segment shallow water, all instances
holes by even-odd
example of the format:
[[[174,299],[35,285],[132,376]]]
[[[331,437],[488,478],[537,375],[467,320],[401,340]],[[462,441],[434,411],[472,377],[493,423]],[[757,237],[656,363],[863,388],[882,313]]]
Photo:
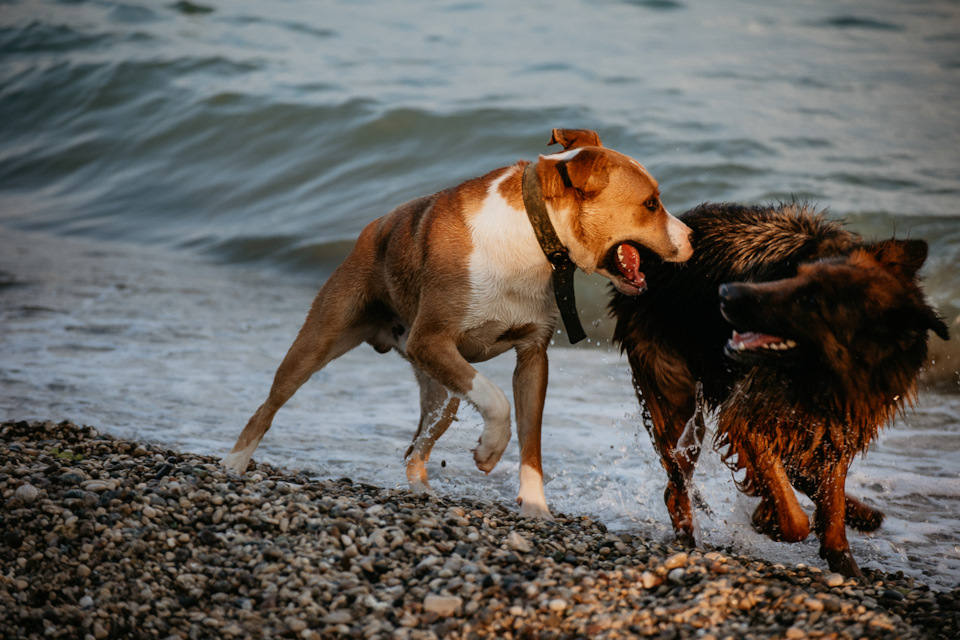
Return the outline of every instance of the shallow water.
[[[316,290],[365,223],[408,199],[542,152],[552,126],[593,128],[612,147],[640,159],[660,182],[664,203],[676,214],[705,200],[757,202],[808,198],[868,237],[916,237],[931,243],[924,277],[930,298],[951,325],[954,341],[931,340],[933,357],[917,407],[891,426],[850,473],[851,490],[888,512],[884,527],[873,536],[853,536],[854,551],[863,566],[901,570],[942,588],[960,584],[960,338],[960,214],[960,6],[949,1],[793,2],[626,1],[492,2],[291,2],[9,2],[0,7],[0,417],[70,419],[94,424],[111,433],[162,441],[204,453],[224,453],[262,397]],[[603,285],[582,277],[577,293],[591,340],[585,348],[565,348],[562,335],[553,351],[544,443],[548,499],[554,510],[597,515],[614,527],[670,538],[661,471],[640,424],[625,362],[610,347]],[[257,459],[392,486],[404,481],[401,460],[417,419],[417,391],[404,361],[363,348],[319,374],[282,410]],[[699,514],[702,540],[786,562],[818,563],[815,543],[779,545],[754,534],[747,525],[751,500],[736,494],[727,470],[713,457],[704,461],[696,477],[710,512]],[[479,418],[467,411],[437,447],[431,472],[438,492],[515,498],[517,457],[514,446],[489,478],[479,476],[468,453],[479,434]],[[504,356],[480,367],[508,388],[513,359]]]
[[[288,283],[264,271],[217,266],[131,245],[62,239],[8,231],[0,268],[19,274],[0,294],[2,366],[0,370],[0,415],[22,419],[66,419],[94,425],[112,434],[168,444],[203,454],[225,455],[253,410],[263,400],[279,360],[297,331],[314,292],[310,287]],[[551,350],[551,376],[544,421],[543,453],[547,499],[553,511],[597,517],[616,530],[634,531],[666,541],[673,537],[662,498],[665,476],[640,422],[626,362],[614,350],[557,348]],[[883,527],[874,535],[851,534],[851,545],[862,566],[906,573],[943,589],[960,583],[960,396],[924,393],[917,408],[885,430],[867,455],[852,466],[847,489],[888,513]],[[402,459],[418,420],[418,391],[408,364],[394,354],[380,355],[362,346],[315,375],[280,413],[254,458],[324,477],[345,477],[389,487],[405,487]],[[753,554],[781,563],[819,564],[815,541],[794,545],[774,543],[749,529],[753,500],[737,493],[728,469],[711,453],[704,455],[695,480],[709,511],[698,510],[700,543]],[[480,416],[468,408],[435,448],[429,469],[433,488],[443,494],[490,498],[512,505],[517,493],[518,450],[512,443],[499,465],[486,477],[473,466],[471,451],[481,430]],[[514,359],[507,354],[478,367],[504,389],[509,389]]]

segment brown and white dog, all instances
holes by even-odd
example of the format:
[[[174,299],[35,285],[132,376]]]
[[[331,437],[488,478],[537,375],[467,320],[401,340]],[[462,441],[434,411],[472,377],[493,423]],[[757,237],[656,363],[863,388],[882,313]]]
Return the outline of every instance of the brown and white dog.
[[[382,353],[394,349],[412,363],[420,388],[421,420],[407,455],[406,472],[412,491],[429,491],[426,466],[433,445],[454,419],[461,398],[477,408],[485,424],[474,457],[477,468],[488,473],[497,464],[511,436],[510,406],[505,393],[471,365],[515,348],[518,356],[512,384],[521,458],[519,502],[523,516],[550,518],[543,491],[540,440],[548,367],[546,351],[559,315],[551,282],[552,268],[535,235],[522,199],[522,177],[529,162],[521,161],[450,189],[403,204],[363,229],[354,248],[319,291],[299,333],[277,371],[268,398],[252,416],[223,465],[242,474],[278,410],[314,372],[365,341]],[[596,272],[608,277],[619,290],[632,296],[646,288],[637,250],[645,247],[668,261],[685,261],[692,253],[689,228],[667,212],[660,201],[657,181],[635,160],[603,146],[594,131],[554,129],[550,143],[564,144],[565,152],[540,157],[534,168],[548,216],[571,260],[586,273]]]

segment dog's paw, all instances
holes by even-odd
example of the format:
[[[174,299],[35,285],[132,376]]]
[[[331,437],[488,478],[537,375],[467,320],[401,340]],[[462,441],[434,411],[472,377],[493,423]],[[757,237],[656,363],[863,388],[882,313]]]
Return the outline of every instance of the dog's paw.
[[[507,444],[509,441],[509,431],[507,437],[500,442],[495,442],[490,445],[491,438],[484,438],[482,435],[478,442],[478,446],[472,451],[477,468],[485,473],[489,473],[497,464],[502,456]]]
[[[842,575],[849,578],[857,578],[864,577],[849,548],[837,550],[827,550],[821,547],[820,555],[826,560],[831,571]]]
[[[435,492],[426,480],[418,480],[410,482],[410,491],[415,494],[424,494],[435,495]]]
[[[239,475],[242,475],[248,467],[250,462],[250,454],[244,450],[226,455],[221,460],[221,464],[226,470],[231,471]]]
[[[697,547],[695,536],[691,522],[689,528],[683,528],[685,529],[675,531],[675,537],[677,542],[684,547],[689,548],[693,548]]]
[[[516,499],[521,517],[540,520],[552,521],[553,517],[545,503],[539,503],[535,500],[528,499],[524,500],[521,496]]]

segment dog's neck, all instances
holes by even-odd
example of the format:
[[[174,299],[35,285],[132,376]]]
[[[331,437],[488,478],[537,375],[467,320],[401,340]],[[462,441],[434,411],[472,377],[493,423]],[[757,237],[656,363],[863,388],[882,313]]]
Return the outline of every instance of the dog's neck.
[[[555,297],[570,343],[574,344],[587,337],[580,321],[575,299],[574,282],[575,265],[569,256],[569,252],[559,239],[547,212],[542,193],[535,163],[529,163],[524,170],[522,180],[522,195],[526,211],[540,246],[552,266],[552,278]]]

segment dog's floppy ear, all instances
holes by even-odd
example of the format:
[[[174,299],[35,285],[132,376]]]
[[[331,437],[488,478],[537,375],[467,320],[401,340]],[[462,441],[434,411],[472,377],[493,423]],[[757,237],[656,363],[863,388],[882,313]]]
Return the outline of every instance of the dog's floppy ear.
[[[898,271],[911,280],[915,278],[916,274],[925,262],[928,251],[928,244],[922,240],[897,240],[891,239],[870,244],[866,248],[880,263],[892,270]]]
[[[562,129],[556,128],[552,130],[552,137],[547,145],[562,144],[565,150],[573,149],[588,146],[593,146],[602,147],[603,145],[598,135],[595,131],[583,129]]]
[[[566,189],[572,188],[587,196],[597,193],[605,188],[609,182],[608,158],[606,153],[598,148],[589,147],[572,151],[562,155],[567,157],[559,159],[551,159],[540,155],[540,161],[549,168],[541,184],[544,198],[562,197]]]

